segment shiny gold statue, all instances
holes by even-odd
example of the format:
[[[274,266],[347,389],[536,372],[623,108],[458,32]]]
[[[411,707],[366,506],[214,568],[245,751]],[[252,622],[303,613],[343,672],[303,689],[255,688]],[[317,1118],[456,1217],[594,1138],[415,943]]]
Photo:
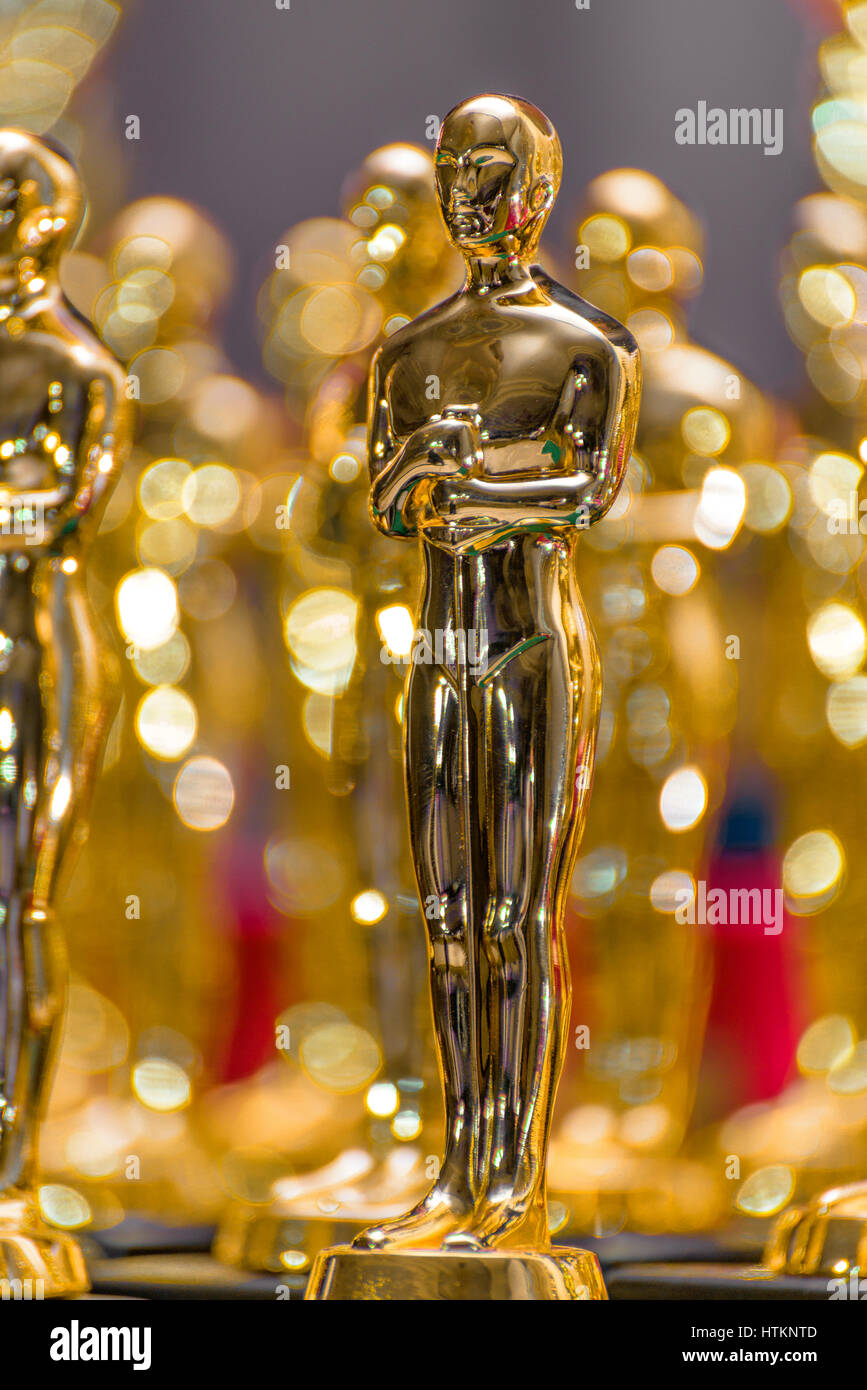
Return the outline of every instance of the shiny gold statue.
[[[30,134],[5,129],[0,134],[0,748],[0,1021],[0,1279],[35,1281],[31,1296],[71,1293],[88,1285],[77,1242],[46,1224],[40,1205],[36,1169],[37,1129],[46,1104],[65,995],[65,954],[53,911],[60,871],[70,866],[111,703],[111,671],[90,613],[81,568],[84,546],[95,527],[128,442],[130,423],[122,369],[65,301],[57,276],[59,256],[79,226],[84,203],[78,178],[67,158]]]
[[[443,121],[436,153],[436,186],[446,227],[468,270],[463,290],[390,337],[373,362],[369,405],[370,507],[374,523],[388,535],[420,538],[423,566],[420,630],[426,636],[408,676],[404,717],[404,751],[411,838],[421,905],[427,919],[434,1023],[446,1104],[446,1146],[439,1177],[417,1208],[358,1235],[354,1249],[323,1253],[314,1268],[308,1297],[547,1298],[605,1297],[597,1264],[581,1251],[548,1255],[545,1151],[568,1025],[569,985],[562,929],[564,902],[586,811],[600,695],[597,647],[572,572],[578,530],[605,514],[621,483],[634,438],[639,392],[639,352],[627,331],[552,280],[532,259],[561,177],[558,135],[542,112],[516,98],[485,95],[460,104]]]

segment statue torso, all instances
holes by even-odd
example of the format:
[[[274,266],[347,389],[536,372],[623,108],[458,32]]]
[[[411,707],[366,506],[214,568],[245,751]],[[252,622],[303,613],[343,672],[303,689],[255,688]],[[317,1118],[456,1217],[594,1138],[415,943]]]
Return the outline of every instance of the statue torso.
[[[576,414],[588,448],[597,448],[607,410],[609,362],[605,326],[584,315],[596,312],[536,268],[531,286],[512,293],[507,286],[484,295],[465,290],[413,322],[385,347],[383,366],[392,432],[401,441],[433,416],[458,407],[474,407],[480,415],[486,477],[550,474],[565,465],[553,427],[563,394],[576,381]]]
[[[20,334],[12,336],[0,326],[0,491],[12,494],[58,488],[68,491],[76,468],[77,454],[86,423],[88,403],[87,383],[75,370],[64,342],[37,324],[27,324]]]

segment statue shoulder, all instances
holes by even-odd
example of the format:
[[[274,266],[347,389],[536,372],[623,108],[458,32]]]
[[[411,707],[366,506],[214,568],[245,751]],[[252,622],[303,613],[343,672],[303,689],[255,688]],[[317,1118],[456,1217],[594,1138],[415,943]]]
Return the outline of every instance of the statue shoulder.
[[[579,343],[582,347],[587,346],[592,352],[592,343],[597,343],[600,356],[638,364],[639,358],[638,344],[629,330],[615,318],[590,303],[543,272],[540,277],[540,286],[557,307],[568,312],[574,322],[577,335],[587,341]]]
[[[65,358],[72,358],[76,365],[78,379],[85,388],[91,384],[101,384],[111,390],[112,394],[120,396],[125,394],[127,378],[126,370],[110,348],[103,342],[90,322],[64,297],[57,311],[56,331],[53,335],[59,352]]]
[[[101,339],[89,321],[65,299],[59,313],[61,331],[57,343],[66,362],[73,361],[76,379],[92,413],[89,424],[104,437],[111,437],[116,461],[122,462],[131,445],[135,424],[135,409],[129,394],[129,377],[126,369],[114,353]]]
[[[385,380],[399,360],[412,357],[417,346],[431,338],[454,315],[461,296],[456,294],[425,311],[404,325],[385,340],[374,355],[373,366],[378,372],[381,380]]]

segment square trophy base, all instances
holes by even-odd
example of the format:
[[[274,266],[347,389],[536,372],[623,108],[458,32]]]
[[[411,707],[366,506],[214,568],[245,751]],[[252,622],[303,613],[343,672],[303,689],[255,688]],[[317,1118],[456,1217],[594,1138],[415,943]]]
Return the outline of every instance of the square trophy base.
[[[606,1300],[607,1294],[596,1256],[583,1250],[563,1248],[548,1251],[514,1250],[463,1253],[428,1250],[369,1251],[344,1246],[324,1250],[316,1257],[305,1296],[305,1300],[430,1301],[509,1301]]]

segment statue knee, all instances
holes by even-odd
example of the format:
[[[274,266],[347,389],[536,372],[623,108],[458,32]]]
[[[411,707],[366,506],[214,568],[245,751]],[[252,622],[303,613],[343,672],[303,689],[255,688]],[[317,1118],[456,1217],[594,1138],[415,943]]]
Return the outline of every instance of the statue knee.
[[[489,897],[484,920],[483,933],[483,945],[490,967],[499,971],[505,969],[512,973],[521,968],[525,961],[524,917],[519,900],[513,895],[499,894]]]
[[[54,915],[50,910],[30,906],[22,913],[22,939],[27,1015],[30,1030],[35,1034],[48,1034],[61,1022],[65,1001],[66,974],[64,953],[57,931]]]
[[[423,900],[433,971],[445,974],[467,968],[467,930],[463,895],[453,893],[430,894]]]

